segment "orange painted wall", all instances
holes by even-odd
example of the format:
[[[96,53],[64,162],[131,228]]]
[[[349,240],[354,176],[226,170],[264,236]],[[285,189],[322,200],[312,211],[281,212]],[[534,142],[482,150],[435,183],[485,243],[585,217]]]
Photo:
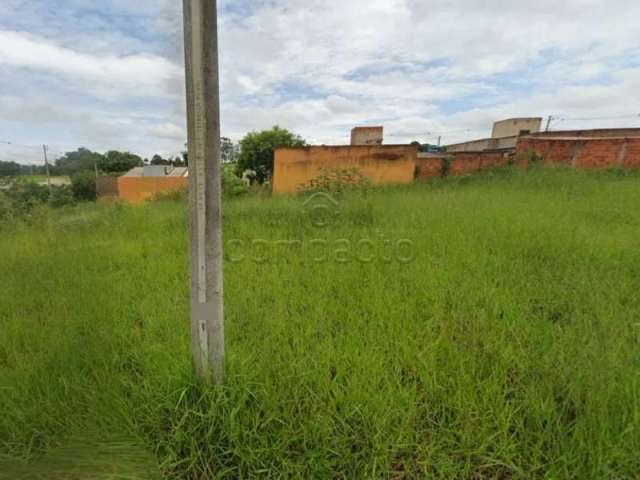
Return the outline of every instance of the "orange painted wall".
[[[308,183],[322,173],[323,168],[333,168],[342,169],[357,168],[370,179],[373,184],[408,184],[413,182],[417,155],[417,146],[408,146],[380,145],[378,146],[318,146],[299,148],[280,148],[275,150],[273,189],[273,193],[294,193],[298,191],[300,186]]]
[[[159,193],[174,190],[188,186],[188,177],[118,177],[118,184],[119,198],[134,203],[138,203],[152,198]]]

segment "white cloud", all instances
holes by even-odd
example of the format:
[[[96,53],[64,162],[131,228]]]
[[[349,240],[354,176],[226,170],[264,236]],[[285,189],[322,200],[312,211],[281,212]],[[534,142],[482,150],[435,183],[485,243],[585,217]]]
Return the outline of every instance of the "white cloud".
[[[25,32],[0,31],[0,65],[37,70],[44,70],[63,75],[71,79],[84,79],[104,85],[122,89],[137,89],[137,94],[161,94],[166,83],[181,73],[181,69],[166,59],[154,55],[144,54],[124,56],[108,55],[91,55],[64,48]]]
[[[492,121],[509,115],[549,115],[578,118],[633,114],[640,99],[640,38],[633,34],[640,12],[640,2],[619,0],[614,5],[598,0],[538,0],[535,4],[500,0],[361,0],[312,2],[308,0],[220,0],[222,132],[236,140],[249,130],[281,125],[319,143],[344,143],[353,124],[385,124],[389,143],[417,139],[433,141],[444,131],[443,143],[486,135]],[[0,130],[24,143],[57,141],[66,148],[82,144],[96,149],[121,148],[144,153],[180,151],[185,137],[180,2],[168,0],[105,0],[88,8],[88,0],[4,0],[0,21]],[[584,126],[566,121],[556,125]]]
[[[185,128],[171,123],[164,123],[149,127],[147,133],[152,136],[157,138],[164,139],[175,140],[185,142],[187,137],[187,133]]]

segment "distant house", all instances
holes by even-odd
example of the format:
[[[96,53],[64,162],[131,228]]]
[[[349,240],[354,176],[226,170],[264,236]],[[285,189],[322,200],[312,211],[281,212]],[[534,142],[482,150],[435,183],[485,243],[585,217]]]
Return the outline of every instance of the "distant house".
[[[188,177],[188,167],[177,167],[157,165],[152,165],[150,166],[136,167],[126,173],[123,177]]]
[[[511,150],[515,149],[519,137],[525,135],[536,133],[540,131],[542,122],[542,118],[538,117],[527,117],[523,118],[512,118],[495,122],[493,126],[491,138],[486,138],[449,145],[445,148],[448,153],[476,152],[491,150]]]
[[[97,194],[99,200],[123,200],[133,203],[138,203],[153,198],[157,194],[188,187],[188,167],[151,166],[136,167],[120,177],[107,176],[99,178],[97,182]]]

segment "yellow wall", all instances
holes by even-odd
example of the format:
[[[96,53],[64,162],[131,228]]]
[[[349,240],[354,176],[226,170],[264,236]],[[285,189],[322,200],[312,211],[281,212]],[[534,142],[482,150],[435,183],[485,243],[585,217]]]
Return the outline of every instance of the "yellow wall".
[[[370,179],[373,184],[407,184],[413,182],[417,155],[417,146],[383,146],[318,146],[299,148],[280,148],[275,150],[273,193],[294,193],[298,191],[300,186],[308,183],[322,173],[322,168],[341,169],[357,168]]]

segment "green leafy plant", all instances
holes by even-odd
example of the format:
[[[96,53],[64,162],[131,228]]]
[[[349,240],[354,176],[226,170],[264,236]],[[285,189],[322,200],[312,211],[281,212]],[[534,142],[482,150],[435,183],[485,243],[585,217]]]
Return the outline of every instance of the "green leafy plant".
[[[95,173],[90,171],[86,171],[75,174],[71,178],[71,189],[75,200],[82,201],[96,201],[96,180]]]
[[[448,155],[443,158],[442,169],[442,176],[445,177],[449,175],[454,159],[454,157],[450,155]]]
[[[17,216],[29,213],[34,207],[47,203],[49,196],[49,191],[47,187],[30,181],[15,181],[6,192],[6,196],[12,209]]]
[[[73,205],[75,202],[72,189],[68,186],[56,186],[51,188],[48,198],[48,205],[54,208],[60,208],[66,206]]]
[[[221,178],[223,195],[231,197],[241,196],[249,192],[249,188],[242,179],[237,176],[233,165],[226,165],[222,167],[222,176]]]
[[[533,166],[540,165],[544,163],[544,157],[538,154],[533,150],[525,150],[516,154],[514,159],[514,163],[518,165],[523,164],[527,166]]]
[[[154,201],[186,201],[188,198],[188,187],[185,186],[167,191],[163,192],[159,192],[155,194],[151,200]]]

